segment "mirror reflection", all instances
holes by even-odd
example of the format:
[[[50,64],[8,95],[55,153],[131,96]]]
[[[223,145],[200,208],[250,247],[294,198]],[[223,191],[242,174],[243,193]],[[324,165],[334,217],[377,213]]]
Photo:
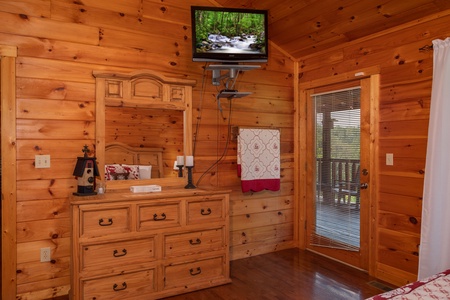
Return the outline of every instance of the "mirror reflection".
[[[184,144],[183,111],[166,109],[117,106],[109,106],[105,105],[105,180],[114,180],[146,179],[175,177],[179,174],[174,169],[174,162],[177,156],[183,154]]]

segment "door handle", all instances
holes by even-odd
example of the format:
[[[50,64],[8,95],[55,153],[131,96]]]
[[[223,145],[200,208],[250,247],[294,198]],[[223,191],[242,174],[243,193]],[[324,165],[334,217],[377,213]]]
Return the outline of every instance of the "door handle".
[[[367,189],[368,187],[368,183],[361,183],[360,185],[360,189]]]

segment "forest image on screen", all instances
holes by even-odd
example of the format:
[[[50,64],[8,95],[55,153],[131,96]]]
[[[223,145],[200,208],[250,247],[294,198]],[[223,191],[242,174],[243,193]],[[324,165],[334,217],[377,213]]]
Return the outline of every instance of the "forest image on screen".
[[[195,49],[196,53],[238,54],[239,55],[266,54],[265,16],[261,13],[233,12],[221,11],[197,10],[195,13]]]

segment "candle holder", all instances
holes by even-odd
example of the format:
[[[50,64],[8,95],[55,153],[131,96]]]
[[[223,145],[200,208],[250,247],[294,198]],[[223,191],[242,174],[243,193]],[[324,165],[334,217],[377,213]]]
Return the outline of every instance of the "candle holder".
[[[192,170],[193,166],[186,166],[188,173],[188,183],[185,187],[185,189],[194,189],[197,187],[193,184],[192,175]]]
[[[176,165],[176,166],[178,169],[178,177],[183,177],[183,173],[182,168],[183,170],[183,165]]]

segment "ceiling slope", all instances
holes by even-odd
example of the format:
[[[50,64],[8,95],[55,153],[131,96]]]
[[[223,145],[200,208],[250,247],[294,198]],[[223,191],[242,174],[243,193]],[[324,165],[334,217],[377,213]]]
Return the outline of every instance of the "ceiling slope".
[[[295,60],[299,60],[314,53],[382,31],[437,13],[450,9],[450,0],[266,0],[262,1],[250,0],[215,0],[215,2],[224,7],[229,7],[259,9],[267,9],[269,13],[269,39]]]

